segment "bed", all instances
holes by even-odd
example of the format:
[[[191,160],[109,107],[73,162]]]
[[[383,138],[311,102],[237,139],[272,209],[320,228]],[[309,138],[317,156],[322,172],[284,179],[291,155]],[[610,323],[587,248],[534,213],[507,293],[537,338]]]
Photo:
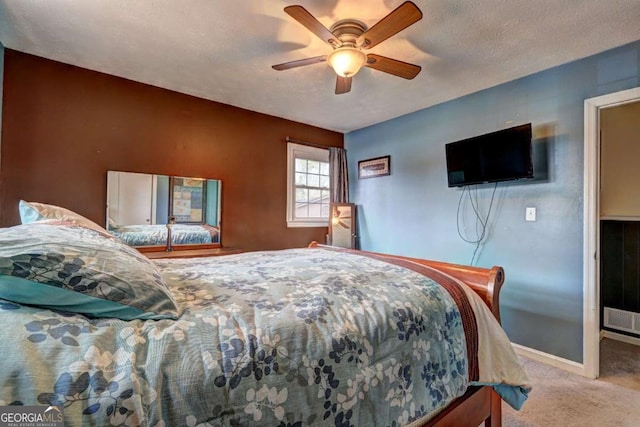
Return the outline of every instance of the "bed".
[[[0,364],[0,405],[50,405],[64,408],[65,425],[224,426],[228,425],[313,426],[403,426],[407,425],[500,426],[501,399],[519,409],[531,387],[498,321],[498,294],[504,278],[502,268],[484,269],[312,245],[308,248],[258,252],[217,257],[150,261],[118,240],[78,225],[31,224],[0,229],[0,338],[5,349]]]
[[[132,246],[165,245],[167,240],[167,229],[166,225],[139,225],[115,226],[109,228],[109,232],[120,239],[125,243]],[[191,244],[207,244],[219,242],[219,235],[218,228],[207,224],[174,224],[172,227],[172,245]]]

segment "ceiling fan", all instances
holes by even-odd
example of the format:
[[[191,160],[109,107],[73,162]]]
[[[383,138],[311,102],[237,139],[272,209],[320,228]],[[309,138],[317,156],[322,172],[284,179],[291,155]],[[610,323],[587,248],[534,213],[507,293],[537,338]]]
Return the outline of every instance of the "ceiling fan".
[[[336,72],[337,76],[335,94],[344,94],[351,90],[352,77],[364,66],[407,79],[413,79],[421,70],[420,66],[411,64],[375,54],[366,54],[363,50],[368,50],[420,20],[423,16],[419,8],[412,1],[406,1],[370,28],[363,23],[354,19],[341,20],[335,23],[328,29],[324,26],[302,6],[296,5],[285,7],[284,11],[333,48],[330,54],[292,61],[271,66],[279,71],[323,62],[327,62]]]

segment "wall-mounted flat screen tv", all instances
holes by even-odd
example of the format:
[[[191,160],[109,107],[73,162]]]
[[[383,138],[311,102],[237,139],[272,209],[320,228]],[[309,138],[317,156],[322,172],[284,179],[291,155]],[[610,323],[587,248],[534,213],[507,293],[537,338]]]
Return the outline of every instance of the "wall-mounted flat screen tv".
[[[533,178],[532,139],[531,123],[514,127],[450,143],[445,145],[448,180],[448,186],[453,187],[492,182],[504,181],[528,178]]]

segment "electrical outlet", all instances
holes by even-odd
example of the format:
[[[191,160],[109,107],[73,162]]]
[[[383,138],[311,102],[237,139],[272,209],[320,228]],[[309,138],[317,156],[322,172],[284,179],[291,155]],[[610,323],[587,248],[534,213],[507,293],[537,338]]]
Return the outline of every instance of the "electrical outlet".
[[[534,207],[527,207],[525,210],[525,220],[528,221],[536,221],[536,208]]]

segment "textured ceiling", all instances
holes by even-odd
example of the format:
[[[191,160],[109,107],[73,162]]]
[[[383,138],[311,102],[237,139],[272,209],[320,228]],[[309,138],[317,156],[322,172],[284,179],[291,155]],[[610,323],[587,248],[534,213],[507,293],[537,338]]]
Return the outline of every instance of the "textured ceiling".
[[[200,97],[341,132],[347,132],[415,111],[526,75],[640,39],[640,0],[414,0],[425,16],[422,20],[374,48],[369,52],[420,65],[423,71],[412,81],[365,68],[355,76],[350,94],[334,95],[335,73],[324,63],[284,71],[274,71],[270,65],[329,53],[331,48],[286,14],[282,9],[289,4],[301,4],[328,28],[338,19],[355,18],[370,26],[401,4],[403,0],[187,0],[0,0],[0,42],[8,48]]]

